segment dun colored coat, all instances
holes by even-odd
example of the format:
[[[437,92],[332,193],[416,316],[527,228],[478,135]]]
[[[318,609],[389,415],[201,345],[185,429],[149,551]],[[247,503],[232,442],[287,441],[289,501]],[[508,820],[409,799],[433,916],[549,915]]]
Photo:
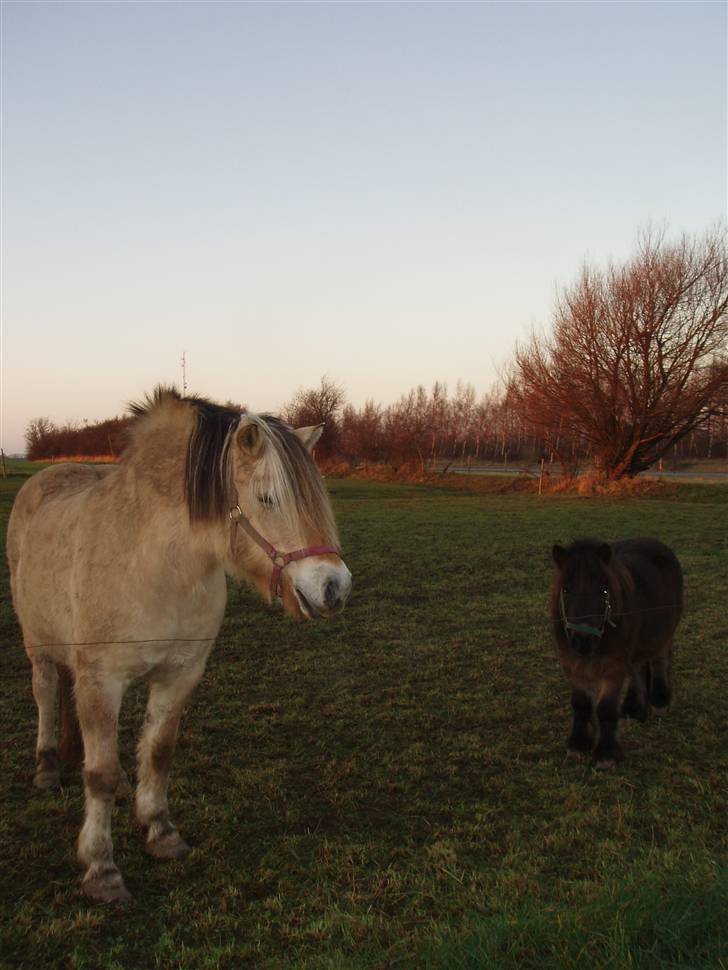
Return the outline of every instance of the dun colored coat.
[[[8,546],[13,600],[32,667],[33,692],[39,709],[35,785],[48,788],[61,782],[56,695],[73,682],[84,752],[85,819],[78,842],[78,857],[84,871],[83,888],[89,896],[106,901],[122,901],[129,897],[113,857],[110,813],[123,776],[117,753],[118,714],[124,693],[132,680],[145,678],[149,686],[147,713],[138,749],[136,815],[145,832],[148,852],[158,859],[181,859],[189,850],[170,818],[167,801],[168,780],[182,710],[203,671],[222,621],[226,603],[226,573],[253,581],[267,598],[279,595],[286,611],[295,616],[326,617],[342,611],[352,580],[338,553],[336,532],[327,494],[310,453],[321,429],[291,429],[273,417],[250,414],[161,388],[143,404],[131,408],[136,415],[129,446],[119,466],[107,468],[60,464],[35,474],[19,492],[9,521]],[[73,713],[73,699],[62,693],[61,712]],[[69,747],[68,731],[59,745]]]

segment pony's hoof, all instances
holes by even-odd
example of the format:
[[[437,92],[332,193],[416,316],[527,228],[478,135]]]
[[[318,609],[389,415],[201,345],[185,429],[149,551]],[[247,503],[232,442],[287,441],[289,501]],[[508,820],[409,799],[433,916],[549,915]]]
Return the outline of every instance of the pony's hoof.
[[[107,865],[95,869],[93,868],[88,871],[82,882],[82,889],[85,894],[94,900],[105,903],[115,903],[122,904],[131,901],[131,896],[125,886],[120,872],[115,865]]]
[[[186,857],[191,852],[191,848],[182,838],[175,828],[150,840],[146,844],[146,850],[153,858],[164,861],[180,860]]]
[[[620,710],[620,716],[624,719],[633,719],[639,722],[643,722],[647,720],[649,709],[646,705],[640,706],[639,705],[623,704]]]
[[[668,704],[658,707],[653,705],[651,706],[651,710],[654,715],[661,717],[668,713],[670,708]]]
[[[595,761],[594,764],[595,769],[602,771],[610,771],[614,770],[617,766],[617,759],[601,759]]]
[[[55,769],[41,769],[36,772],[33,779],[34,786],[39,789],[47,790],[60,788],[60,771]]]
[[[568,747],[565,752],[565,756],[568,761],[576,763],[580,761],[591,754],[592,748],[584,748]]]

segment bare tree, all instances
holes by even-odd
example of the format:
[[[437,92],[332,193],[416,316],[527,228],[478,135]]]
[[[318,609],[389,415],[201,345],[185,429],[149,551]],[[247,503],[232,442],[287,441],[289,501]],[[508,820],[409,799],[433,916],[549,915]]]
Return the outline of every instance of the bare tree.
[[[32,460],[41,456],[42,445],[47,438],[58,430],[54,423],[48,417],[38,417],[31,420],[28,424],[24,434],[26,445],[26,453],[28,458]]]
[[[324,430],[316,452],[325,458],[334,454],[337,448],[339,432],[339,419],[345,403],[346,396],[343,388],[324,374],[317,388],[299,389],[288,404],[282,410],[282,418],[295,427],[301,427],[324,424]]]
[[[591,452],[598,468],[608,477],[632,476],[650,467],[676,443],[725,410],[728,399],[728,256],[723,230],[716,229],[695,240],[685,235],[675,243],[667,243],[663,235],[647,231],[640,236],[636,255],[623,265],[610,265],[606,272],[585,265],[575,284],[560,295],[555,308],[552,334],[532,336],[527,345],[516,348],[514,385],[520,409],[532,427],[544,429]]]

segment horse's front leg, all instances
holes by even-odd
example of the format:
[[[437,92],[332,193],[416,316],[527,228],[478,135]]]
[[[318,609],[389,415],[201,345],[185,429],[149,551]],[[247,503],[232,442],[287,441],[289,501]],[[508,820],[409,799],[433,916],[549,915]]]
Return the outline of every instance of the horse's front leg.
[[[566,743],[567,751],[570,755],[591,752],[594,746],[595,738],[593,701],[591,695],[581,688],[573,687],[571,694],[571,703],[573,714],[572,729]]]
[[[633,718],[640,721],[646,721],[649,712],[648,699],[650,680],[650,667],[646,664],[634,666],[630,673],[628,688],[621,706],[620,714],[624,718]]]
[[[672,641],[670,641],[662,655],[650,664],[651,681],[649,692],[649,701],[655,713],[662,714],[668,709],[672,698],[671,676],[672,656]]]
[[[136,803],[137,820],[147,832],[146,849],[153,857],[164,860],[181,859],[191,851],[170,820],[167,797],[169,775],[176,744],[180,719],[186,703],[204,671],[208,650],[201,658],[195,658],[179,668],[165,667],[150,675],[149,695],[144,726],[138,748]]]
[[[124,902],[130,898],[120,872],[114,863],[111,833],[111,818],[115,797],[122,775],[117,751],[118,719],[126,682],[81,670],[76,675],[76,704],[83,738],[85,754],[83,776],[85,791],[85,819],[78,841],[78,861],[86,869],[81,886],[87,895],[104,902]]]
[[[623,759],[623,752],[618,739],[619,709],[620,694],[624,678],[624,674],[609,680],[603,681],[599,690],[596,711],[599,728],[599,737],[593,753],[594,766],[601,769],[610,769]]]

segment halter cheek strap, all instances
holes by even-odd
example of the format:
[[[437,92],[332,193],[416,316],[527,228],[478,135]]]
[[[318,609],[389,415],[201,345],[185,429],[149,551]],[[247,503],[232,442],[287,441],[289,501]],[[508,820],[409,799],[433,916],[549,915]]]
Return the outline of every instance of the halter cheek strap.
[[[289,563],[310,557],[329,554],[340,556],[340,551],[337,547],[330,545],[324,545],[307,547],[283,554],[278,550],[260,534],[243,514],[240,506],[236,505],[230,511],[230,518],[233,524],[233,528],[240,526],[247,534],[265,553],[272,562],[273,569],[270,582],[270,591],[272,598],[281,596],[281,575],[283,570]]]
[[[596,637],[600,639],[603,635],[607,626],[616,627],[616,623],[612,620],[612,610],[608,590],[604,590],[604,611],[602,619],[601,627],[596,627],[583,623],[574,623],[567,618],[563,587],[560,592],[560,609],[563,626],[568,639],[573,635],[583,635]]]

